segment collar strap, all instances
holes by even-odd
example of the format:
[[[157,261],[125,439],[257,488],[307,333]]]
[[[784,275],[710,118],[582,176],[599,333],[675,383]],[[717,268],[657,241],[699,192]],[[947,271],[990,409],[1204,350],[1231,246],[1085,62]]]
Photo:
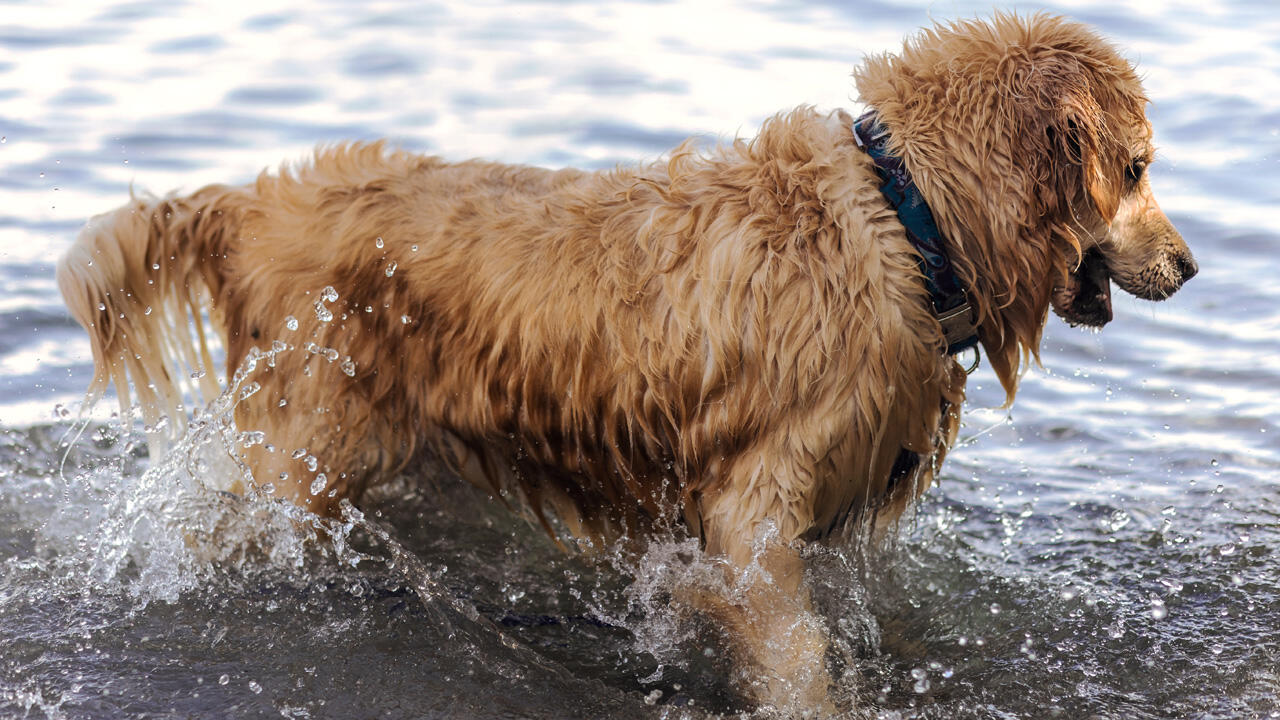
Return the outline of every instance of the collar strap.
[[[945,243],[928,205],[900,157],[893,155],[888,146],[889,133],[873,111],[868,111],[853,123],[854,138],[871,158],[882,180],[881,192],[896,212],[910,242],[920,256],[919,263],[929,293],[934,314],[941,325],[947,345],[946,354],[953,355],[977,345],[978,337],[972,311],[965,288],[957,276],[946,251]]]

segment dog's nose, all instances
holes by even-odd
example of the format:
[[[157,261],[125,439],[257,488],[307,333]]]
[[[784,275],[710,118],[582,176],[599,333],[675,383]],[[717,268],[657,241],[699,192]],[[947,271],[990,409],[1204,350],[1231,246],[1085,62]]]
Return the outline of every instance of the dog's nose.
[[[1179,254],[1175,259],[1175,266],[1180,275],[1183,282],[1189,280],[1197,274],[1198,270],[1198,265],[1192,256],[1188,254]]]

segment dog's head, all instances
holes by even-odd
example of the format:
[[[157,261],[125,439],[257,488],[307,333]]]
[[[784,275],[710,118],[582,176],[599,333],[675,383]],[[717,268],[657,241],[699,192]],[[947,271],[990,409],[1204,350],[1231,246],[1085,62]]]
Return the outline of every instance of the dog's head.
[[[1070,324],[1100,327],[1112,319],[1110,282],[1139,297],[1158,300],[1169,296],[1197,271],[1189,249],[1154,200],[1146,172],[1153,159],[1150,126],[1145,116],[1146,97],[1132,66],[1108,43],[1083,25],[1049,15],[1022,16],[998,13],[989,21],[966,21],[933,27],[907,42],[900,54],[869,57],[855,75],[862,100],[876,109],[891,134],[891,145],[903,158],[938,220],[978,314],[980,338],[1011,400],[1023,361],[1036,353],[1049,306]]]
[[[1156,202],[1146,170],[1153,160],[1149,128],[1144,119],[1139,131],[1123,136],[1124,127],[1115,132],[1115,147],[1108,149],[1099,134],[1109,132],[1105,127],[1088,129],[1076,119],[1076,111],[1068,111],[1058,125],[1065,130],[1049,126],[1047,134],[1064,133],[1065,146],[1058,149],[1057,160],[1067,168],[1066,176],[1081,174],[1089,201],[1074,235],[1079,245],[1077,258],[1064,282],[1054,288],[1051,304],[1057,314],[1071,324],[1100,328],[1112,319],[1110,281],[1137,297],[1160,301],[1177,291],[1198,269],[1188,247]],[[1108,177],[1106,166],[1123,168],[1120,177]]]

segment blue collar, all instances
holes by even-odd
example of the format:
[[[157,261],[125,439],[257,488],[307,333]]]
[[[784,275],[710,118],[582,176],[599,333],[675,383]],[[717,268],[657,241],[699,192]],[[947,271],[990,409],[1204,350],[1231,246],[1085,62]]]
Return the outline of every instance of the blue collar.
[[[910,242],[920,256],[919,264],[931,297],[932,310],[942,327],[947,345],[946,354],[953,355],[977,345],[978,337],[966,291],[956,274],[946,251],[945,244],[931,211],[900,157],[894,156],[888,148],[889,133],[873,111],[868,111],[854,122],[853,129],[855,140],[871,157],[884,184],[879,189],[896,212]]]

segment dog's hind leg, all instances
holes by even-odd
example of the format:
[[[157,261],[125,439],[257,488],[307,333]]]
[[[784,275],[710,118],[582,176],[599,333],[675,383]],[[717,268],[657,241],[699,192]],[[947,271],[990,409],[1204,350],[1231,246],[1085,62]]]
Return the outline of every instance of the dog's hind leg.
[[[252,376],[257,391],[241,399],[236,408],[236,425],[242,432],[259,433],[260,442],[249,442],[234,450],[251,473],[258,488],[323,516],[338,517],[342,500],[358,501],[370,477],[389,474],[400,466],[395,464],[400,455],[380,445],[373,430],[379,418],[371,413],[357,382],[321,355],[297,349],[278,355],[273,365],[259,368]]]

